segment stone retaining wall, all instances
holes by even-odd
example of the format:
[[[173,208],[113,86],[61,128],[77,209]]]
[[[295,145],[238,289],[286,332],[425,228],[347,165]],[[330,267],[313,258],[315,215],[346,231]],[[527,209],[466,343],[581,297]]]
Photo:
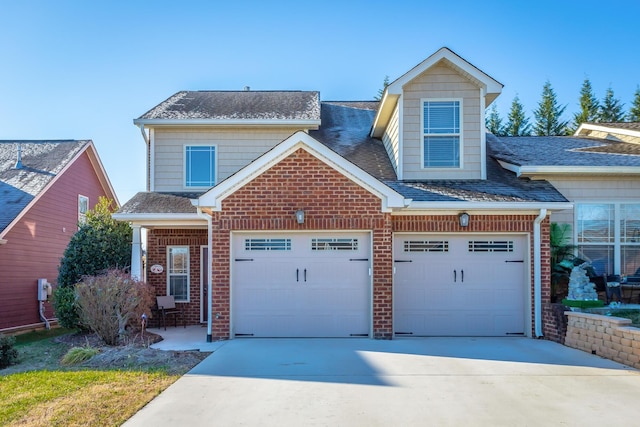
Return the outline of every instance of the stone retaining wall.
[[[617,317],[593,314],[573,312],[565,312],[568,318],[567,330],[564,345],[578,349],[610,359],[620,363],[640,369],[640,329],[630,326],[631,320]]]

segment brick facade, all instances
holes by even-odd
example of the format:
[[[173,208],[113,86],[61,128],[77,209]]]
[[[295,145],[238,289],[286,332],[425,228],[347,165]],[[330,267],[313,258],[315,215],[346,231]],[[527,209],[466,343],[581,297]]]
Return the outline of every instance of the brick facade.
[[[217,338],[228,338],[230,329],[230,244],[232,231],[273,231],[350,230],[371,231],[373,239],[373,334],[374,338],[391,339],[393,334],[393,275],[392,242],[393,232],[440,232],[444,233],[499,232],[528,233],[532,240],[535,215],[497,215],[473,216],[469,227],[461,228],[456,215],[427,216],[395,216],[382,212],[380,199],[302,149],[301,148],[236,191],[222,202],[222,212],[211,212],[212,218],[213,247],[211,252],[212,292],[212,337]],[[200,322],[200,246],[207,243],[207,229],[189,230],[160,229],[149,232],[148,240],[147,265],[160,264],[166,267],[166,247],[170,245],[189,245],[191,267],[190,302],[188,311],[188,322],[194,324]],[[548,237],[549,233],[549,220],[542,222],[542,264],[543,302],[548,301],[550,278]],[[148,273],[149,281],[160,295],[166,293],[166,272],[161,274]],[[305,210],[305,222],[299,225],[293,215],[299,209]]]

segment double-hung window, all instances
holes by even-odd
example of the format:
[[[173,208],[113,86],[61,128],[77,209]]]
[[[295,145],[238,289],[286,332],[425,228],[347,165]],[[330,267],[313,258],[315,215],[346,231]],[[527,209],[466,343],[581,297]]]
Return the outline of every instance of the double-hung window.
[[[445,100],[435,99],[423,99],[421,116],[423,143],[422,149],[423,157],[423,168],[460,168],[461,144],[461,119],[462,101],[458,99]]]
[[[173,295],[176,302],[189,302],[189,246],[171,246],[167,248],[168,256],[167,283],[167,295]]]
[[[86,215],[89,209],[89,200],[88,196],[78,195],[78,223],[81,224],[85,224],[87,219]]]
[[[216,183],[216,147],[204,145],[187,145],[185,148],[185,187],[190,188],[208,188],[213,187]]]

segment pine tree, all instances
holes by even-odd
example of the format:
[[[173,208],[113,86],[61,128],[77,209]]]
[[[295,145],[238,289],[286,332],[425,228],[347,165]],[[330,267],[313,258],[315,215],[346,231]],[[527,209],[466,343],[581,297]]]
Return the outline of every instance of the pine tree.
[[[568,121],[563,121],[561,117],[567,106],[559,106],[556,95],[551,85],[550,81],[547,80],[543,86],[542,97],[534,114],[536,121],[534,131],[537,136],[567,135],[567,129]]]
[[[596,121],[598,117],[599,107],[599,103],[595,95],[594,95],[591,83],[589,79],[585,77],[580,93],[579,103],[580,107],[580,112],[574,114],[572,131],[575,131],[583,123]]]
[[[502,123],[503,121],[499,114],[497,110],[496,104],[494,103],[491,108],[488,116],[486,117],[485,122],[486,127],[489,132],[497,136],[505,136],[505,129]]]
[[[638,86],[634,94],[634,99],[628,115],[627,120],[631,122],[640,122],[640,86]]]
[[[513,100],[509,114],[507,118],[507,123],[504,128],[504,134],[508,136],[529,136],[531,133],[531,126],[527,117],[525,116],[524,107],[520,102],[518,96],[516,95]]]
[[[613,89],[609,87],[606,92],[605,97],[600,108],[598,120],[599,122],[608,123],[612,123],[619,122],[623,121],[625,115],[623,109],[624,104],[620,102],[620,100],[614,97]]]
[[[380,90],[379,88],[378,94],[373,98],[377,101],[380,101],[382,98],[385,90],[388,85],[390,84],[388,75],[386,75],[383,82],[383,86]]]

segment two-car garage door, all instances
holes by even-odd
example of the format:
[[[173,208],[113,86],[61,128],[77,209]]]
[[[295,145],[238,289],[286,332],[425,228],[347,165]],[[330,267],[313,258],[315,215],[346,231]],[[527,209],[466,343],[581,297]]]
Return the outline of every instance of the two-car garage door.
[[[497,336],[522,335],[525,331],[525,277],[527,273],[526,238],[518,235],[458,235],[396,234],[394,239],[394,328],[396,336]]]
[[[369,335],[371,314],[370,245],[370,233],[321,232],[313,233],[282,232],[278,233],[235,233],[232,242],[232,327],[234,336],[275,337],[344,337]]]

